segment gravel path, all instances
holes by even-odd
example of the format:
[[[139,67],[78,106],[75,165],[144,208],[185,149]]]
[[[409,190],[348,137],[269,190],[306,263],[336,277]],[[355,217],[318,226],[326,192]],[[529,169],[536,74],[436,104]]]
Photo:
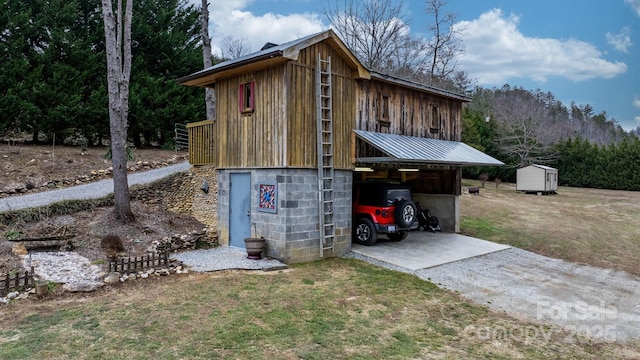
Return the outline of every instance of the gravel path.
[[[27,256],[22,256],[24,268],[29,269],[32,265],[37,278],[58,283],[63,283],[63,289],[72,292],[86,292],[93,291],[105,284],[103,281],[105,274],[103,270],[100,266],[92,264],[90,260],[74,252],[35,252]]]
[[[193,271],[205,272],[229,269],[256,270],[278,270],[287,268],[287,265],[276,259],[265,259],[255,260],[247,259],[246,251],[229,247],[218,247],[218,248],[202,250],[196,250],[172,254],[170,258],[175,258],[180,261]]]
[[[612,341],[623,342],[640,338],[640,278],[621,271],[593,267],[551,258],[516,248],[506,250],[415,271],[352,253],[348,257],[358,258],[376,265],[412,274],[436,284],[440,287],[457,292],[475,302],[517,317],[523,315],[535,321],[551,325],[550,330],[543,327],[527,329],[543,334],[562,329],[570,334],[564,339],[568,342],[584,341],[580,336],[584,334],[601,341]]]
[[[34,207],[39,207],[66,200],[71,200],[94,199],[103,197],[113,193],[113,179],[106,179],[101,181],[54,190],[24,195],[7,197],[0,199],[0,213]],[[151,170],[132,173],[128,175],[128,186],[149,183],[175,173],[188,170],[191,165],[187,162],[184,162]]]

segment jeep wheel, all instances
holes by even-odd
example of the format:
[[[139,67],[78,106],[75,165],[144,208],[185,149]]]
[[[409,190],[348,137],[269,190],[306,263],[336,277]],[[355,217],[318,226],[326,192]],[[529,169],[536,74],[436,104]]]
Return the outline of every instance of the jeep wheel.
[[[387,234],[387,237],[392,241],[401,241],[405,239],[408,235],[408,232],[404,231],[403,232],[395,233],[391,233]]]
[[[374,245],[377,239],[377,234],[374,226],[372,222],[368,219],[364,218],[356,219],[356,225],[354,229],[354,234],[353,238],[354,242],[364,245]]]
[[[408,228],[413,224],[416,219],[416,206],[412,201],[408,200],[404,200],[396,205],[394,217],[399,226],[403,228]]]

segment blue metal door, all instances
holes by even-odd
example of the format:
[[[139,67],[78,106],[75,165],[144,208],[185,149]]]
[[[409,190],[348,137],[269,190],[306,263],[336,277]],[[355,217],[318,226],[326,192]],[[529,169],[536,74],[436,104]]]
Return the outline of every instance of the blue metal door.
[[[230,173],[230,189],[229,228],[230,247],[245,248],[244,239],[251,236],[251,182],[251,173]]]

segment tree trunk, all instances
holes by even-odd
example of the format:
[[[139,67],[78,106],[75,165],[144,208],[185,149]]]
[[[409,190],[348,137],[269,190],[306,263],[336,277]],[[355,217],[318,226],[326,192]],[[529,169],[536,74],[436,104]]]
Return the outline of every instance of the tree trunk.
[[[212,57],[211,42],[208,30],[209,16],[207,0],[202,0],[201,32],[203,44],[203,60],[204,68],[212,67]],[[215,90],[211,88],[205,88],[205,95],[206,115],[208,120],[214,120],[216,116]]]
[[[126,12],[123,23],[123,13],[122,0],[118,0],[117,21],[114,17],[111,0],[102,0],[107,64],[110,127],[114,191],[114,213],[116,218],[124,222],[133,221],[134,217],[130,205],[130,198],[127,175],[127,162],[126,149],[128,110],[129,84],[131,64],[131,36],[132,0],[126,0]]]

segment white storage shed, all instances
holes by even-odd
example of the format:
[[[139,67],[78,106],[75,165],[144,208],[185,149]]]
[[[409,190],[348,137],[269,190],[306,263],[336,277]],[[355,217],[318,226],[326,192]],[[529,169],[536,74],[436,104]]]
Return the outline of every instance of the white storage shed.
[[[557,191],[558,181],[558,170],[554,168],[542,165],[533,164],[517,170],[517,175],[516,190],[519,191],[535,193],[554,193]]]

